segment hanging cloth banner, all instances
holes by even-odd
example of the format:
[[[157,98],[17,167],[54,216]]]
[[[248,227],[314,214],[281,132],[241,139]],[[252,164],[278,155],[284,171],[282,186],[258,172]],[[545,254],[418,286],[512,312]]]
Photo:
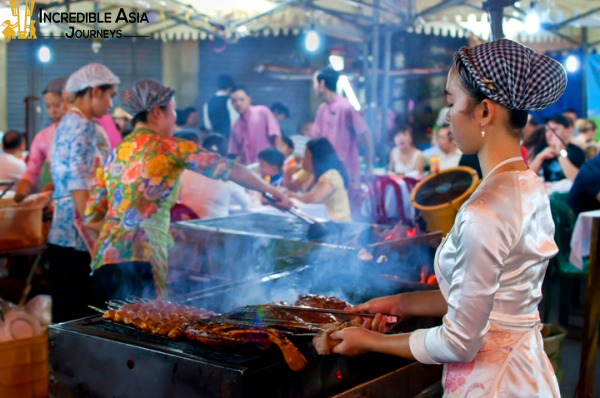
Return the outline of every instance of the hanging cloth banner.
[[[595,54],[588,56],[588,61],[586,78],[588,118],[600,118],[600,55]]]

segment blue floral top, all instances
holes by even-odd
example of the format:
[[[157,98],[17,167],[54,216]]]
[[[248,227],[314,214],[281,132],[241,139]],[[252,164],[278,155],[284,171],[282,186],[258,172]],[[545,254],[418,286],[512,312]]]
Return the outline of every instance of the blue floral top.
[[[55,213],[49,234],[48,242],[57,246],[70,247],[80,251],[87,251],[85,243],[75,227],[75,205],[72,199],[71,190],[89,190],[94,182],[93,178],[96,168],[102,166],[103,160],[98,148],[99,140],[103,141],[103,137],[97,135],[96,124],[77,114],[68,113],[64,116],[57,127],[51,146],[50,153],[51,174],[54,186]]]

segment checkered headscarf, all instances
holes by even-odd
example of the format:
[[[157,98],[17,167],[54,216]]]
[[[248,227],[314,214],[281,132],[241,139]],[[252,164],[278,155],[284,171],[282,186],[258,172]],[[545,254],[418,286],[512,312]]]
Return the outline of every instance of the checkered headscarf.
[[[176,91],[155,80],[148,79],[139,81],[121,92],[118,96],[122,108],[131,115],[135,116],[145,111],[150,112],[156,106],[165,106],[169,103]]]
[[[503,39],[471,47],[462,47],[455,55],[454,63],[457,68],[461,61],[472,77],[478,89],[491,99],[511,109],[537,111],[548,107],[555,103],[563,93],[566,87],[567,79],[565,70],[560,63],[531,49],[511,40]]]

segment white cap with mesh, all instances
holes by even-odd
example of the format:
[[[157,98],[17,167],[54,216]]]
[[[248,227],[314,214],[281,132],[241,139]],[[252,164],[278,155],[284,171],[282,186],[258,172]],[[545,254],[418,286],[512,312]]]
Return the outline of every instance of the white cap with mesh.
[[[73,73],[68,79],[66,85],[66,91],[70,93],[76,93],[82,90],[92,87],[104,85],[117,85],[120,83],[120,79],[104,65],[97,63],[91,63],[86,65]]]

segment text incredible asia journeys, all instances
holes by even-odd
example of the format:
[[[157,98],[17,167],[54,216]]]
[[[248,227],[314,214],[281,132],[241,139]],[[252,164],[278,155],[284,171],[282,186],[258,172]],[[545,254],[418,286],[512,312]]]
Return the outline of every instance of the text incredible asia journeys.
[[[108,12],[101,13],[89,12],[85,13],[81,12],[58,12],[54,13],[46,12],[40,9],[38,19],[39,23],[74,24],[114,23],[125,23],[129,24],[138,23],[149,23],[149,19],[145,12],[132,12],[126,13],[122,7],[117,14],[115,20],[112,19],[114,13]],[[86,30],[80,29],[70,26],[70,32],[64,35],[68,38],[121,38],[123,35],[121,29],[111,30]]]

